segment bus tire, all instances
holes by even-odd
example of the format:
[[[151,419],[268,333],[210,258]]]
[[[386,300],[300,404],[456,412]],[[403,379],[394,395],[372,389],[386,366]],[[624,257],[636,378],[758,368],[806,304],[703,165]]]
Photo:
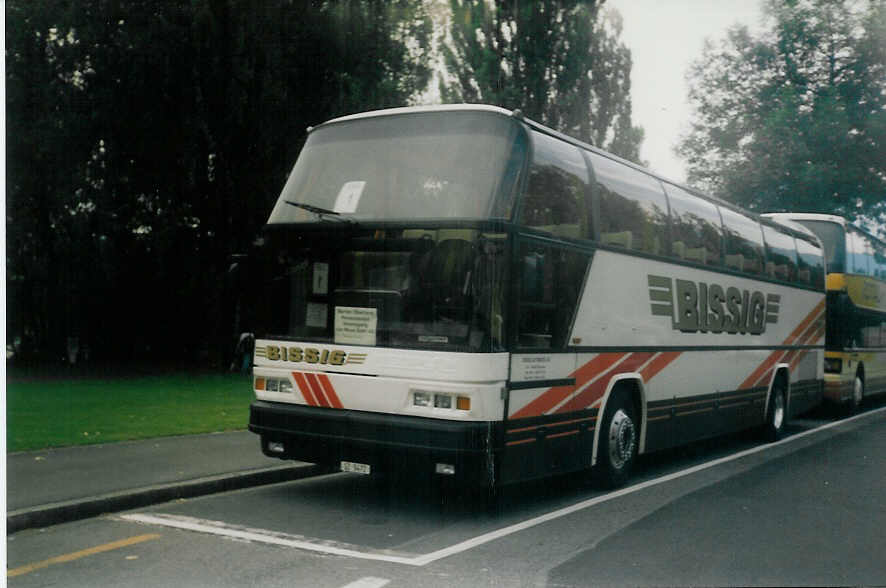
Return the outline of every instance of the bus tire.
[[[596,473],[599,480],[608,488],[615,488],[624,485],[629,478],[637,456],[639,433],[639,425],[636,415],[636,409],[629,394],[623,391],[616,392],[608,402],[604,413],[599,434]]]
[[[861,375],[861,373],[857,372],[854,379],[853,385],[852,394],[847,404],[847,411],[848,415],[852,415],[858,413],[864,398],[864,381]]]
[[[784,378],[777,378],[773,385],[769,405],[767,411],[763,432],[764,440],[772,442],[777,441],[783,437],[785,430],[788,416],[787,407],[787,389]]]

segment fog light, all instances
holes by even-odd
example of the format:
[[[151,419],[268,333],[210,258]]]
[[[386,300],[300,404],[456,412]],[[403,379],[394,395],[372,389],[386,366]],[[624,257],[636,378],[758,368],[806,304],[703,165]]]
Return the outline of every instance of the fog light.
[[[292,384],[289,380],[279,380],[279,392],[284,393],[292,393],[293,389]]]
[[[452,406],[452,400],[451,396],[443,394],[434,394],[434,406],[438,408],[450,409]]]
[[[440,463],[436,463],[435,470],[437,474],[448,475],[455,475],[455,466],[452,464]]]
[[[426,392],[416,391],[413,394],[413,402],[415,406],[431,406],[431,394]]]
[[[285,452],[285,447],[283,443],[279,442],[268,442],[268,447],[269,451],[276,453],[281,453],[281,454]]]

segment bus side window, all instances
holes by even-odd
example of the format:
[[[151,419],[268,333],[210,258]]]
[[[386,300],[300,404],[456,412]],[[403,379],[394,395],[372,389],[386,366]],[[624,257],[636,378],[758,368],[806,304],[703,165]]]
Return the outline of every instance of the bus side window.
[[[526,348],[563,349],[568,343],[568,332],[572,323],[587,268],[588,258],[586,254],[529,241],[521,243],[519,259],[521,263],[518,327],[518,346]]]
[[[749,217],[725,207],[720,207],[726,237],[725,264],[727,268],[755,275],[763,274],[763,254],[764,250],[762,233],[759,223]]]
[[[801,284],[808,285],[820,290],[824,288],[824,264],[822,251],[811,243],[803,239],[797,238],[796,245],[798,256],[798,280]]]
[[[856,231],[850,228],[847,232],[847,273],[862,275],[871,275],[869,269],[869,259],[873,258],[872,251],[869,251],[869,247],[863,235]]]
[[[577,147],[544,134],[532,131],[533,157],[526,190],[523,199],[521,213],[521,224],[551,233],[561,237],[588,239],[591,233],[591,210],[588,185],[588,172],[583,158]]]
[[[797,255],[795,241],[793,237],[765,224],[762,225],[766,250],[765,274],[771,278],[792,282],[797,280]]]
[[[600,243],[664,256],[669,250],[667,201],[660,183],[652,177],[627,165],[591,152],[590,158],[594,170],[600,209]]]
[[[722,228],[719,212],[713,203],[695,196],[679,187],[668,184],[663,184],[669,200],[671,217],[672,243],[671,255],[682,260],[708,265],[717,266],[721,265]]]

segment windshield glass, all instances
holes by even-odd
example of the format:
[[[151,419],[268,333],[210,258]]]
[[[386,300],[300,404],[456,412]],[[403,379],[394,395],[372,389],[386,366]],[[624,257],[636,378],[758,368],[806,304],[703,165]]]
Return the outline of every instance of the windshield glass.
[[[845,273],[845,268],[846,251],[845,244],[846,239],[844,230],[840,224],[828,221],[802,220],[796,221],[805,226],[816,234],[823,244],[826,256],[827,268],[828,273]]]
[[[259,291],[263,292],[264,303],[259,306],[259,333],[275,338],[340,344],[485,352],[503,349],[506,269],[506,234],[467,228],[438,229],[404,228],[379,230],[363,229],[350,225],[337,225],[330,231],[282,228],[268,232],[262,246]]]
[[[449,111],[402,114],[352,120],[321,127],[311,133],[269,219],[269,224],[316,221],[330,216],[315,208],[337,213],[340,218],[360,220],[509,218],[517,179],[526,155],[526,138],[519,124],[509,118],[489,112]]]

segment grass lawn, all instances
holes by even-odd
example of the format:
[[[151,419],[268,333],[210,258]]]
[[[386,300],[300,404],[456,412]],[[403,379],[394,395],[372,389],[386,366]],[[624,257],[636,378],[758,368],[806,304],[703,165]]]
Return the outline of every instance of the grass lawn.
[[[248,422],[248,407],[253,397],[250,375],[209,373],[169,373],[163,375],[130,377],[32,378],[11,378],[6,381],[7,427],[7,451],[11,452],[52,447],[104,443],[164,436],[244,429]]]

